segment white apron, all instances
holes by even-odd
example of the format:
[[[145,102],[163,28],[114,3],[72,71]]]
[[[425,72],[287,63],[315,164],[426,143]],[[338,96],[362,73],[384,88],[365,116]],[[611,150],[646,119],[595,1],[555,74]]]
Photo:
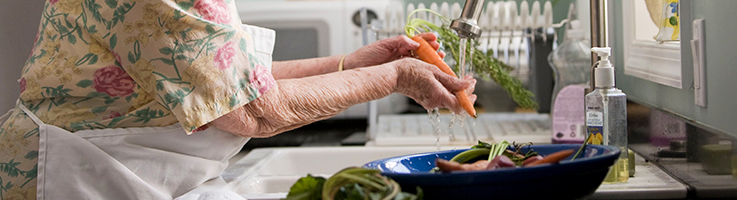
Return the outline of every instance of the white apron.
[[[235,155],[249,139],[237,136],[213,127],[187,136],[179,124],[163,127],[87,130],[80,131],[73,133],[55,126],[45,124],[24,106],[18,105],[39,127],[39,147],[37,189],[37,198],[41,200],[46,199],[172,199],[178,197],[182,199],[244,199],[239,196],[222,188],[226,184],[220,176],[228,164],[228,159]]]

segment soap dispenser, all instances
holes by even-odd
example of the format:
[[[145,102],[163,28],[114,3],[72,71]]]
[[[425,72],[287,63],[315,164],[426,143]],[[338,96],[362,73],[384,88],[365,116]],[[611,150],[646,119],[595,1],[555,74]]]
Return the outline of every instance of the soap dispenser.
[[[604,181],[609,183],[618,182],[626,182],[629,177],[629,160],[627,144],[626,95],[620,90],[615,87],[615,75],[613,66],[609,58],[611,51],[610,47],[595,47],[590,50],[597,54],[600,59],[597,63],[597,67],[594,70],[594,75],[595,89],[585,96],[585,114],[587,130],[589,139],[588,144],[600,144],[618,147],[621,151],[619,158],[613,167],[612,166]]]
[[[548,56],[548,61],[553,70],[555,83],[554,82],[553,93],[551,100],[551,115],[552,121],[551,125],[552,137],[552,142],[557,144],[562,143],[574,143],[579,144],[583,142],[586,135],[584,98],[586,90],[590,86],[589,80],[591,68],[591,51],[590,42],[586,39],[584,30],[580,26],[580,21],[574,19],[569,22],[570,26],[566,29],[564,42]]]

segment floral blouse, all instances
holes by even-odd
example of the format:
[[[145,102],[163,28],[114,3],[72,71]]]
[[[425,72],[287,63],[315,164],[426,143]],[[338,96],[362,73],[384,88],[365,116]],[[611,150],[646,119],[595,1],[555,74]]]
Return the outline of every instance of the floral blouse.
[[[45,123],[73,131],[93,129],[166,126],[180,123],[188,135],[206,127],[207,123],[257,98],[275,85],[274,77],[257,57],[251,36],[240,28],[240,20],[232,0],[47,0],[33,50],[23,69],[20,81],[20,102],[27,107]],[[35,199],[35,192],[39,135],[37,126],[25,113],[15,108],[0,129],[0,199]]]

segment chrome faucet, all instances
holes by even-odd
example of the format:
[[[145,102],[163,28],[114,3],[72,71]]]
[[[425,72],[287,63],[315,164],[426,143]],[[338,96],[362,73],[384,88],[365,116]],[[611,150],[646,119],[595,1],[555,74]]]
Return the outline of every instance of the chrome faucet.
[[[482,30],[477,24],[479,18],[482,12],[483,7],[485,3],[485,0],[466,0],[464,7],[461,14],[459,18],[451,21],[450,28],[456,31],[460,38],[469,38],[474,39],[478,38],[482,34]]]

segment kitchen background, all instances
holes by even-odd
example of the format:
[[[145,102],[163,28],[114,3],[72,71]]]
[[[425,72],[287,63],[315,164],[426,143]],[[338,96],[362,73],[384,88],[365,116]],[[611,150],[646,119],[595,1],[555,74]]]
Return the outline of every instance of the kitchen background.
[[[737,7],[737,1],[723,0],[701,1],[681,0],[682,22],[690,22],[694,19],[705,19],[707,24],[705,28],[706,37],[705,50],[707,65],[712,66],[705,71],[707,94],[707,107],[696,106],[693,102],[693,71],[690,40],[692,33],[691,23],[685,23],[681,28],[681,53],[682,89],[652,82],[642,78],[623,75],[625,70],[617,70],[618,85],[628,94],[630,100],[655,108],[663,110],[720,132],[730,133],[731,136],[737,137],[737,123],[733,122],[737,115],[737,108],[734,104],[734,98],[737,93],[737,81],[734,77],[737,72],[737,68],[731,67],[735,60],[732,51],[737,43],[732,34],[737,30],[731,21],[735,15],[731,8]],[[6,110],[12,107],[18,95],[17,79],[20,73],[21,67],[27,58],[37,30],[41,8],[44,2],[40,0],[22,1],[3,0],[0,9],[0,48],[0,67],[4,70],[0,77],[0,93],[0,110]],[[623,51],[623,34],[622,6],[613,6],[612,19],[610,28],[616,67],[620,69],[624,63]],[[554,22],[559,22],[566,17],[568,6],[573,0],[553,0]],[[423,3],[427,5],[433,2],[439,3],[443,1],[415,0],[405,0],[406,3]],[[580,5],[579,9],[588,10],[588,5]],[[457,2],[463,4],[463,0],[450,0],[446,2]],[[579,18],[588,16],[580,13]],[[270,1],[268,0],[249,0],[253,1]],[[585,4],[589,1],[579,1]],[[281,1],[272,1],[277,4]]]
[[[3,95],[0,98],[0,110],[6,110],[12,108],[19,93],[19,88],[15,87],[23,65],[27,58],[32,46],[41,16],[40,14],[44,1],[40,0],[21,1],[5,0],[1,0],[3,7],[0,7],[0,38],[4,38],[0,42],[0,58],[3,62],[0,65],[3,71],[0,77],[0,84],[7,87],[0,87],[0,91]],[[575,0],[554,0],[553,5],[554,13],[567,13],[569,3]],[[414,4],[423,3],[427,6],[434,2],[439,3],[444,1],[415,0],[406,0],[405,3],[412,3]],[[241,1],[254,1],[273,2],[278,5],[282,0],[235,0],[236,2]],[[554,15],[554,22],[558,22],[567,16],[563,14]],[[457,2],[462,5],[465,2],[461,0],[450,0],[444,2],[453,3]],[[580,9],[587,11],[585,6]],[[585,24],[584,29],[589,26]],[[588,17],[583,14],[582,17]]]
[[[628,108],[630,147],[651,162],[657,162],[660,167],[689,186],[691,198],[728,198],[737,196],[737,184],[729,175],[730,171],[712,171],[705,173],[701,164],[706,162],[729,163],[730,155],[735,155],[737,150],[734,146],[737,135],[737,106],[735,102],[737,91],[737,67],[733,67],[737,61],[734,51],[737,41],[734,36],[737,28],[734,24],[736,1],[726,0],[680,0],[681,19],[680,42],[676,42],[679,65],[675,71],[680,71],[677,84],[665,84],[649,78],[658,76],[658,69],[648,69],[641,73],[627,72],[631,68],[643,67],[627,60],[628,51],[638,50],[636,45],[631,46],[625,39],[632,39],[626,35],[632,32],[631,24],[640,19],[626,18],[635,14],[620,1],[609,1],[610,11],[609,35],[616,67],[618,87],[627,94],[630,104]],[[2,0],[0,8],[0,74],[0,111],[12,108],[17,98],[19,90],[17,81],[22,67],[29,54],[38,26],[43,0],[20,1]],[[293,146],[362,144],[363,140],[345,140],[350,134],[365,131],[366,119],[348,120],[326,120],[274,138],[249,142],[250,148],[266,146]],[[706,107],[694,104],[694,65],[690,41],[694,38],[691,22],[696,19],[705,19],[704,51],[700,53],[705,57],[704,83],[699,88],[706,88]],[[569,2],[579,2],[579,18],[588,19],[588,1],[554,0],[554,23],[566,18]],[[405,0],[404,3],[422,3],[426,5],[439,1]],[[662,137],[671,138],[667,142],[655,144],[650,141]],[[708,145],[716,145],[730,148],[702,148]],[[672,156],[686,151],[686,156]],[[463,4],[463,0],[447,0]],[[585,30],[589,24],[584,20]],[[651,52],[664,52],[656,49]],[[705,152],[712,154],[706,155],[699,154]]]

